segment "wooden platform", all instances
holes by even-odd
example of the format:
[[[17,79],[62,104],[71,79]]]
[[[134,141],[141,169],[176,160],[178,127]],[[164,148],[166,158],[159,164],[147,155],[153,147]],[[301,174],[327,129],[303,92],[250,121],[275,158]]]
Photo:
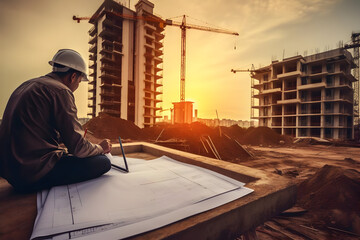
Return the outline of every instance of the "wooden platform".
[[[252,230],[257,226],[274,216],[291,207],[295,203],[296,197],[296,186],[287,178],[274,174],[223,161],[192,154],[147,143],[142,142],[138,143],[130,143],[124,144],[124,150],[127,157],[139,158],[149,160],[165,155],[176,160],[206,168],[228,176],[240,181],[245,182],[247,187],[254,189],[254,192],[249,195],[214,209],[185,219],[158,229],[132,237],[131,239],[140,239],[144,240],[153,239],[233,239]],[[4,179],[0,179],[0,239],[29,239],[36,216],[36,193],[30,194],[18,194],[13,189]],[[113,155],[120,155],[121,151],[120,146],[114,145],[112,152]]]

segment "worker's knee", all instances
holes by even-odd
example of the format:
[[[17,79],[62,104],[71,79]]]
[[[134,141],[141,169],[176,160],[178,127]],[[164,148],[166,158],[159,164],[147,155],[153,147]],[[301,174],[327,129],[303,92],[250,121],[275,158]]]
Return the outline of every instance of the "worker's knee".
[[[109,158],[106,157],[106,159],[104,159],[104,164],[103,162],[104,166],[104,173],[108,172],[111,168],[111,160],[110,162]]]

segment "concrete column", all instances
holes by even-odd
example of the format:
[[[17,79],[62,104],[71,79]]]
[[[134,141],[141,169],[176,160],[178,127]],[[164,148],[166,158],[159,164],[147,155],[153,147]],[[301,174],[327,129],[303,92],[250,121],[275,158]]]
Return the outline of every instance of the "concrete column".
[[[335,115],[333,120],[334,126],[339,126],[339,118],[343,116],[336,115],[336,117]]]
[[[334,128],[333,137],[334,139],[338,139],[339,137],[339,129],[338,128]]]
[[[340,109],[339,102],[334,102],[333,108],[333,112],[335,113],[339,113],[340,111]]]
[[[101,83],[101,77],[100,79],[101,71],[100,67],[101,69],[100,53],[102,46],[102,39],[103,38],[99,37],[97,39],[97,50],[96,68],[96,97],[95,116],[98,116],[101,109],[99,104],[101,101],[101,95],[100,97],[101,89],[100,87]],[[98,35],[101,31],[102,33],[102,24],[105,18],[105,16],[102,16],[98,21],[97,23]]]
[[[284,135],[284,105],[282,104],[281,106],[282,110],[281,125],[282,129],[281,127],[281,134]]]
[[[124,42],[122,50],[123,54],[122,60],[121,83],[122,86],[121,91],[121,103],[120,108],[121,116],[119,116],[123,119],[127,119],[128,113],[128,90],[129,86],[128,81],[131,80],[132,75],[133,55],[132,51],[133,47],[133,26],[132,21],[123,19],[123,27],[122,31],[123,41]]]
[[[295,133],[295,137],[298,137],[299,135],[299,116],[300,108],[300,104],[298,104],[300,103],[296,104],[296,118],[295,116],[296,120],[296,126],[295,124],[296,129]]]
[[[144,108],[145,102],[144,98],[145,94],[143,90],[145,86],[144,80],[145,76],[144,56],[143,58],[144,52],[144,43],[145,39],[144,34],[144,24],[143,20],[136,21],[136,25],[135,54],[135,67],[134,65],[135,71],[135,80],[134,78],[135,84],[135,124],[141,128],[144,127],[144,112],[145,114]],[[139,16],[143,13],[138,13]]]

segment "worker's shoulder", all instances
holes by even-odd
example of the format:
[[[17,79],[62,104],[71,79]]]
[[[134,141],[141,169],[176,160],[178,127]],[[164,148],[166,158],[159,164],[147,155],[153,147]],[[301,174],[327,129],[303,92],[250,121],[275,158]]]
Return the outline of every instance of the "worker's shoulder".
[[[25,88],[32,88],[32,89],[36,88],[41,89],[48,90],[56,94],[62,93],[64,92],[68,94],[72,91],[64,84],[59,80],[48,74],[48,75],[43,76],[31,79],[27,81],[23,84]]]

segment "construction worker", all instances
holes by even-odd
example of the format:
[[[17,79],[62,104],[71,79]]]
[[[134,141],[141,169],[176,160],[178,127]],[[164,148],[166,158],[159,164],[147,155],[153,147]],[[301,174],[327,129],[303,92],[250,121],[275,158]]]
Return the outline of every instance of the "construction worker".
[[[6,179],[15,189],[26,192],[49,188],[53,186],[75,183],[99,177],[110,170],[111,164],[109,160],[104,154],[111,152],[111,142],[106,138],[98,144],[90,143],[84,136],[84,132],[78,118],[73,93],[78,88],[80,81],[87,81],[85,62],[79,53],[70,49],[60,49],[49,63],[52,67],[52,72],[44,76],[26,81],[13,92],[7,104],[0,127],[0,176]]]

